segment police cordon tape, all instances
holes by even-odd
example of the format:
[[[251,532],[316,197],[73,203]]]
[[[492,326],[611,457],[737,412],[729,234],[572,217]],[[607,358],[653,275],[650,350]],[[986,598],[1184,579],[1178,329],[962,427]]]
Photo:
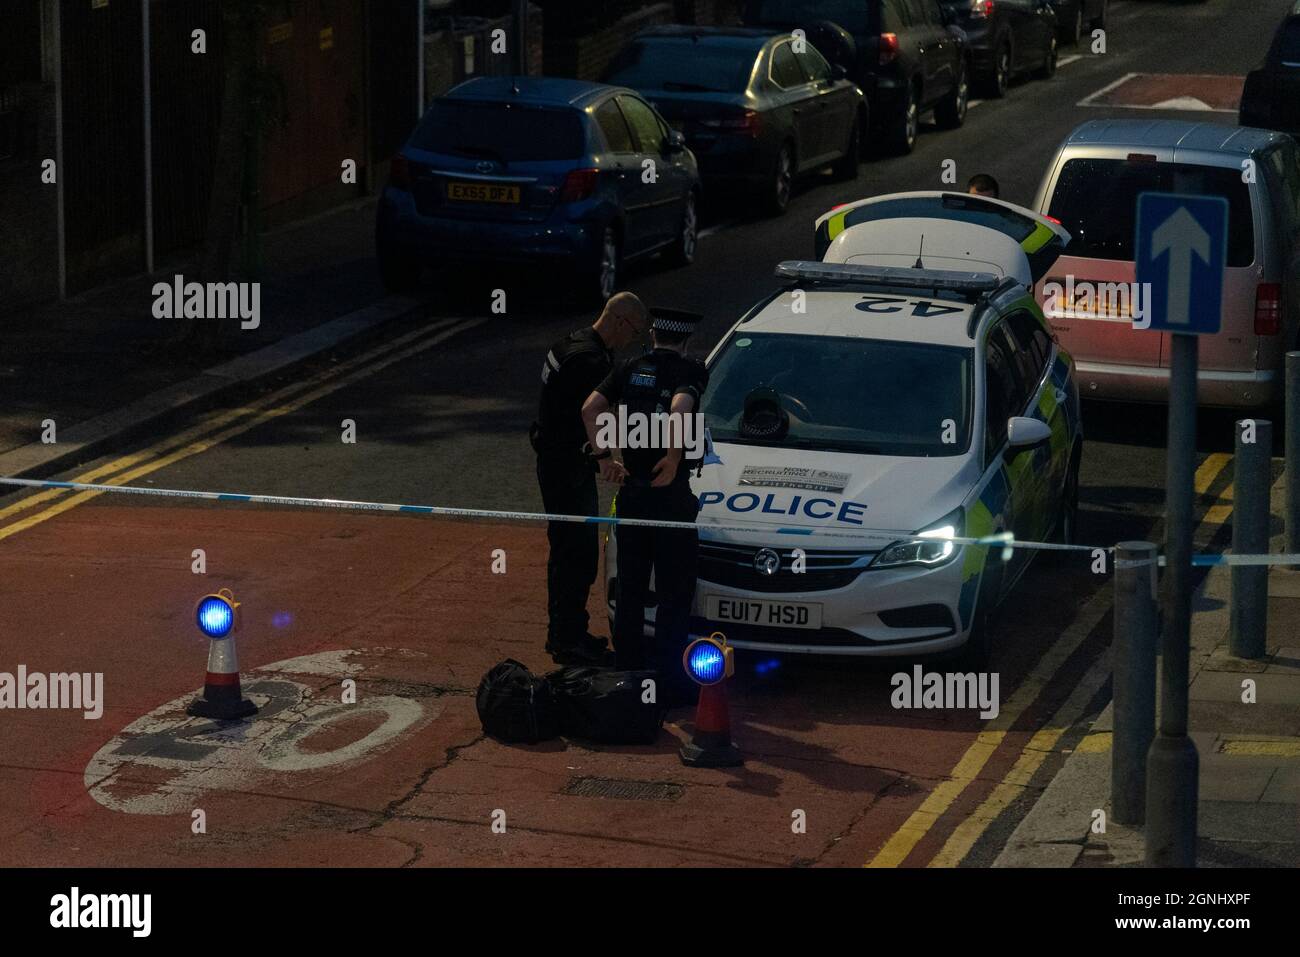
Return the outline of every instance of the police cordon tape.
[[[729,524],[709,522],[703,524],[668,520],[627,518],[615,516],[590,516],[535,512],[462,508],[443,506],[411,505],[303,497],[99,484],[11,478],[2,477],[0,484],[25,487],[97,493],[110,492],[218,501],[385,512],[487,520],[553,522],[670,528],[699,531],[730,531],[825,537],[891,543],[899,541],[949,541],[955,544],[1049,549],[1092,552],[1097,549],[1088,546],[1016,541],[1010,532],[977,538],[929,535],[883,530],[839,530],[813,526],[773,527],[767,523]]]
[[[1097,546],[1016,540],[1010,532],[980,537],[947,536],[862,529],[849,531],[812,526],[774,527],[767,523],[727,524],[710,522],[696,523],[663,520],[555,514],[551,513],[400,504],[247,493],[218,492],[0,477],[0,485],[97,493],[107,492],[216,501],[427,515],[441,517],[504,521],[557,522],[671,528],[701,532],[716,531],[749,532],[884,542],[943,541],[958,545],[999,546],[1005,551],[1015,548],[1094,553],[1115,551],[1115,546]],[[1254,555],[1199,553],[1192,556],[1193,566],[1242,565],[1300,565],[1300,554]],[[1165,556],[1159,556],[1158,565],[1165,565]]]

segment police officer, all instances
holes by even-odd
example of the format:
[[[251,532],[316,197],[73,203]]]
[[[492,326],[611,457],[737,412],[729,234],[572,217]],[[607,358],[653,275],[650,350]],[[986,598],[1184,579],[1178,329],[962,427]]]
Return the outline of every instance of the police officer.
[[[593,325],[576,331],[551,345],[543,367],[538,417],[529,436],[537,456],[537,475],[545,511],[555,514],[596,515],[599,507],[595,478],[596,467],[584,448],[586,438],[581,415],[582,402],[612,369],[616,351],[644,337],[649,321],[645,305],[634,294],[623,292],[612,296]],[[558,664],[601,663],[607,658],[606,642],[588,633],[587,595],[596,577],[599,554],[597,526],[566,522],[548,523],[548,636],[546,649]]]
[[[652,351],[618,365],[583,405],[583,418],[604,479],[623,484],[618,497],[618,517],[694,523],[700,507],[688,480],[691,469],[700,465],[698,454],[704,440],[699,406],[709,378],[703,362],[685,355],[686,343],[702,316],[675,310],[652,309]],[[696,531],[620,524],[617,529],[617,603],[614,639],[617,666],[622,670],[658,669],[662,697],[658,700],[670,706],[688,702],[691,688],[680,661],[688,638],[689,619],[696,583],[698,537]],[[611,449],[601,439],[601,424],[612,410],[627,423],[621,463],[613,458]],[[656,436],[647,428],[644,444],[634,441],[638,415],[647,423],[655,413],[673,413],[669,434]],[[644,615],[653,570],[657,605],[654,640],[650,642],[644,637]]]

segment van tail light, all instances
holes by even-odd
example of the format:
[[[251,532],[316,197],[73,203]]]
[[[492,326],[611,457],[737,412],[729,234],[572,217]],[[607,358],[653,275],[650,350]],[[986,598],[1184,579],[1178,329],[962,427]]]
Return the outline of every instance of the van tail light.
[[[560,193],[559,202],[564,203],[569,203],[587,199],[595,193],[599,176],[599,170],[594,168],[572,170],[567,174]]]
[[[977,18],[988,18],[992,16],[995,8],[995,4],[994,0],[971,0],[970,12],[972,17]]]
[[[405,156],[398,154],[393,157],[390,165],[389,178],[389,186],[403,191],[410,192],[412,183],[409,161]]]
[[[898,35],[894,33],[882,33],[880,37],[879,50],[879,61],[881,65],[892,63],[899,56],[900,46]]]
[[[1266,336],[1278,335],[1281,330],[1281,285],[1276,283],[1260,283],[1257,288],[1254,327],[1255,335]]]

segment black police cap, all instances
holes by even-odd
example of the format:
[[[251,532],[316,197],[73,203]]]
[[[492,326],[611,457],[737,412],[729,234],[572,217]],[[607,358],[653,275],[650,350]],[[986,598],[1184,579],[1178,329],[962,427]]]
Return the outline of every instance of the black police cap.
[[[651,329],[658,331],[679,334],[693,334],[704,317],[700,314],[682,310],[655,307],[650,310],[652,320]]]

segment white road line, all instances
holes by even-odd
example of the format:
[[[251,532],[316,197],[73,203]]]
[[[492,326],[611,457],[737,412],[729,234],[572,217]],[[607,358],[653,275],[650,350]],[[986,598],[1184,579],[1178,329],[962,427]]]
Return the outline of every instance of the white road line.
[[[739,224],[740,220],[730,220],[715,225],[700,231],[697,234],[697,241],[706,237],[733,227]]]
[[[1084,58],[1082,54],[1072,54],[1059,58],[1057,64],[1058,69],[1066,66]]]
[[[1076,107],[1085,107],[1093,105],[1093,101],[1115,89],[1135,77],[1141,74],[1132,72],[1124,75],[1118,79],[1098,90],[1076,103]]]

